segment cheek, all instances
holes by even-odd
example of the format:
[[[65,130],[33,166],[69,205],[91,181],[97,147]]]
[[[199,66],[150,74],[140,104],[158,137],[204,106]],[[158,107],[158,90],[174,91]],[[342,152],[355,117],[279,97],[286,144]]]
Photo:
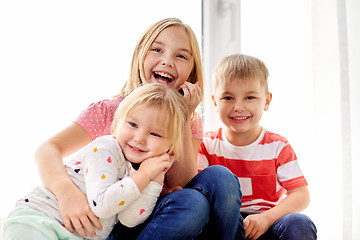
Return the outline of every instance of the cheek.
[[[256,106],[256,107],[254,106],[251,111],[253,115],[255,115],[257,119],[260,119],[262,117],[263,111],[263,106]]]
[[[179,75],[181,74],[182,77],[184,81],[187,81],[188,77],[189,78],[193,68],[193,65],[185,64],[183,65],[181,65],[179,69]]]
[[[225,120],[226,119],[228,114],[227,110],[223,107],[219,106],[217,109],[219,116],[221,120]]]
[[[218,104],[217,109],[220,114],[224,115],[228,113],[229,111],[230,108],[231,110],[231,106],[224,105],[222,104]]]
[[[168,141],[160,141],[162,142],[157,142],[153,144],[153,149],[156,150],[157,153],[160,154],[167,152],[170,148],[171,145],[170,144]]]
[[[121,142],[123,143],[127,141],[131,138],[131,131],[128,130],[127,126],[123,125],[121,127],[120,125],[118,129],[117,130],[116,135],[115,135],[117,140],[119,141],[117,142]]]
[[[144,74],[147,79],[150,79],[152,74],[152,69],[153,65],[151,59],[151,57],[146,57],[143,64],[144,70]]]

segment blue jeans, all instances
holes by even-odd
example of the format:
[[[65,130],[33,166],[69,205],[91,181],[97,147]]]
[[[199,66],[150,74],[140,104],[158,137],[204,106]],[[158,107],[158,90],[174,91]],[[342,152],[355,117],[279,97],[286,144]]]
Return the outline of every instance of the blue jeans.
[[[303,214],[297,213],[293,213],[284,216],[276,222],[262,235],[257,240],[313,240],[317,239],[317,230],[315,225],[310,218]],[[243,218],[245,219],[247,215],[242,213]]]
[[[226,168],[221,166],[211,166],[198,173],[183,189],[161,196],[158,201],[152,214],[145,223],[139,225],[133,228],[128,228],[119,223],[116,224],[113,230],[107,239],[109,240],[122,239],[154,239],[158,240],[163,239],[171,240],[180,239],[224,239],[228,240],[233,239],[244,239],[244,231],[242,217],[240,213],[241,200],[241,193],[238,178]]]

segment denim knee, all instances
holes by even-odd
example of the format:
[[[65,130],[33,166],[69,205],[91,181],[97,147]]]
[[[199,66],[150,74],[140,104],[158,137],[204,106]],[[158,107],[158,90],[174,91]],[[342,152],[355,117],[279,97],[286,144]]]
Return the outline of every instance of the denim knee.
[[[195,216],[208,215],[209,211],[209,204],[206,198],[202,194],[195,190],[186,188],[167,194],[160,198],[154,210],[154,216],[159,212],[176,211],[178,210],[182,212],[187,212],[186,215],[189,216],[189,214]]]
[[[183,189],[165,195],[160,198],[153,212],[152,218],[141,233],[138,239],[193,239],[198,234],[208,221],[209,219],[210,208],[208,200],[199,192],[193,189]]]
[[[311,219],[307,216],[303,214],[297,213],[293,213],[284,216],[278,221],[274,224],[274,227],[277,228],[279,239],[305,239],[303,240],[317,239],[317,230],[315,225]]]
[[[186,187],[193,188],[203,193],[207,197],[215,194],[220,195],[229,196],[234,195],[234,199],[241,199],[242,195],[240,189],[240,185],[237,177],[227,168],[223,166],[218,165],[214,165],[204,169],[200,172],[190,181]]]
[[[219,165],[215,165],[204,169],[193,178],[186,187],[188,188],[192,188],[205,196],[209,203],[210,209],[210,219],[205,229],[203,229],[202,234],[198,236],[201,239],[233,239],[236,234],[240,222],[242,225],[242,219],[240,214],[241,198],[240,184],[237,177],[227,168]]]

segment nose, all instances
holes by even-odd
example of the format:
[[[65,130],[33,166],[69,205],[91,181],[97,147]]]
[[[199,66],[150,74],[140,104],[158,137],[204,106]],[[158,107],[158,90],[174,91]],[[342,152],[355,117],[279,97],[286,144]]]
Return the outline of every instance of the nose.
[[[165,55],[162,60],[162,65],[165,66],[174,67],[174,64],[172,59],[171,56]]]
[[[241,112],[245,111],[245,109],[244,105],[241,101],[237,101],[234,106],[234,111],[237,112]]]
[[[137,131],[135,135],[134,133],[134,141],[137,143],[142,144],[144,143],[146,138],[145,137],[145,133],[141,132],[142,131]]]

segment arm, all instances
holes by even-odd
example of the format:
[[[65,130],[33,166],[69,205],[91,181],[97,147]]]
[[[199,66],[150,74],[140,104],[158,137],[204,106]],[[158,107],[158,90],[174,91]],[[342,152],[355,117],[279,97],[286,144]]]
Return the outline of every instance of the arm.
[[[86,237],[86,235],[82,227],[84,226],[90,234],[95,235],[95,232],[91,224],[91,222],[100,230],[102,229],[101,224],[91,210],[87,202],[85,195],[76,187],[67,173],[63,164],[62,158],[67,156],[84,146],[92,140],[86,131],[82,127],[75,123],[72,124],[42,144],[37,150],[35,154],[35,159],[37,164],[41,179],[45,187],[51,191],[58,199],[60,210],[65,226],[69,231],[74,232],[74,228],[81,236]]]
[[[151,181],[144,189],[141,194],[139,198],[133,202],[122,211],[118,215],[118,220],[124,225],[128,227],[134,227],[142,223],[149,217],[153,210],[156,204],[158,198],[162,189],[162,184]]]
[[[188,104],[188,108],[189,112],[183,133],[183,142],[181,158],[174,162],[174,163],[167,173],[166,176],[168,185],[171,187],[179,186],[183,187],[198,173],[197,164],[197,155],[200,147],[201,139],[193,138],[191,128],[191,117],[199,103],[201,99],[200,94],[200,88],[198,84],[192,84],[186,81],[182,87],[184,92],[184,96]]]
[[[309,193],[307,186],[304,186],[288,191],[288,196],[284,199],[276,206],[271,209],[260,214],[252,214],[245,218],[244,223],[246,234],[245,236],[251,239],[256,239],[268,230],[268,228],[274,224],[277,220],[286,215],[291,213],[300,212],[304,210],[308,205],[310,200]]]
[[[197,164],[196,160],[201,141],[200,139],[192,138],[191,130],[189,125],[184,132],[184,136],[183,145],[183,149],[182,154],[180,159],[174,162],[172,166],[166,174],[168,186],[172,187],[179,186],[183,187],[198,173],[197,168]]]
[[[130,162],[126,161],[116,140],[109,140],[109,138],[98,138],[84,149],[85,153],[83,154],[85,174],[84,173],[87,198],[91,208],[96,215],[101,218],[108,218],[117,214],[125,210],[137,200],[141,197],[141,194],[148,185],[154,179],[166,169],[170,167],[169,155],[165,153],[161,155],[145,160],[140,166],[139,170],[134,172],[129,175]],[[160,194],[161,188],[161,184],[156,184]],[[97,151],[92,151],[96,147]]]
[[[137,172],[136,181],[142,178],[138,178],[141,174],[145,174],[140,172],[139,171],[144,171],[144,169],[154,174],[151,181],[142,191],[140,198],[136,200],[121,212],[118,215],[118,220],[124,225],[128,227],[133,227],[144,222],[148,218],[152,212],[156,204],[158,198],[162,190],[165,173],[171,165],[174,160],[171,156],[164,154],[160,156],[146,160],[141,164],[139,169]],[[161,167],[157,170],[152,170],[148,167],[153,167],[157,165],[162,166],[155,163],[164,158],[170,160],[168,165],[165,169]],[[133,178],[136,172],[135,171],[132,175]],[[159,175],[158,170],[162,170]]]

